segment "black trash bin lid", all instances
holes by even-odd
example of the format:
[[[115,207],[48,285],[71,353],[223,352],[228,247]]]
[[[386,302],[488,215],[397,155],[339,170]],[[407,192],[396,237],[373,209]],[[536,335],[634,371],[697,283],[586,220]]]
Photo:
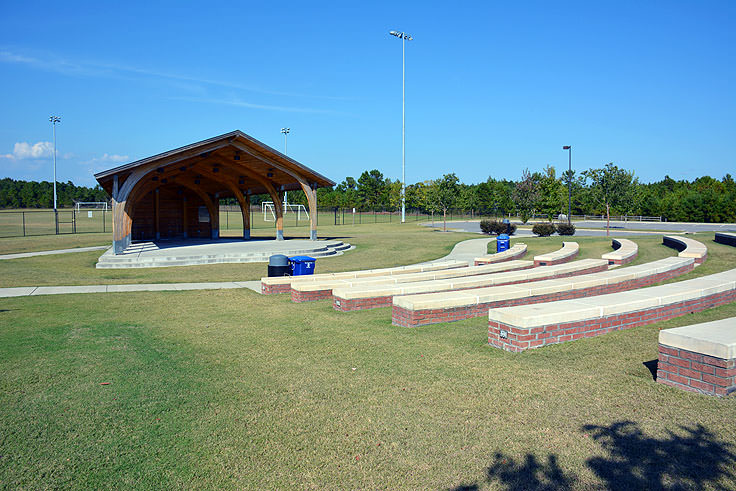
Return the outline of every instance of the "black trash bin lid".
[[[269,258],[269,266],[288,266],[289,264],[289,258],[285,255],[279,254],[275,254],[277,255],[271,255]]]

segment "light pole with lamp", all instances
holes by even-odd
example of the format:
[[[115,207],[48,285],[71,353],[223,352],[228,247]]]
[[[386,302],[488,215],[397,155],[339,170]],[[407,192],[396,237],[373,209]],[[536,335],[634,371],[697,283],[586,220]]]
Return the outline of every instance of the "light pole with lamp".
[[[54,143],[53,152],[53,203],[55,218],[55,224],[56,234],[59,234],[58,225],[57,197],[56,180],[56,153],[57,155],[56,146],[56,139],[55,128],[56,124],[61,122],[60,118],[56,116],[50,116],[49,121],[52,122],[53,130],[53,139]]]
[[[411,35],[402,31],[391,30],[390,34],[402,40],[402,187],[401,191],[402,213],[401,222],[405,224],[405,41],[410,41],[413,39]]]
[[[568,224],[571,225],[571,185],[572,181],[571,160],[571,146],[569,145],[562,146],[563,150],[568,150],[569,158],[569,164],[568,177],[567,175],[568,181]]]

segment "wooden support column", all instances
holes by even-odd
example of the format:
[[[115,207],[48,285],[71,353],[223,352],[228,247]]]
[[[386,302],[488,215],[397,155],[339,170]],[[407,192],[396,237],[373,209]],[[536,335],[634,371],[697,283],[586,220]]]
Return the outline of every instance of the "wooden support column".
[[[243,201],[241,204],[241,211],[243,219],[243,236],[244,240],[249,240],[251,237],[250,208],[251,204],[250,195],[247,191],[243,197]]]
[[[159,188],[157,187],[154,192],[154,217],[155,239],[160,241],[160,205]]]
[[[276,240],[284,240],[283,221],[283,191],[278,191],[276,195],[277,199],[274,202],[274,206],[276,214]]]
[[[122,196],[118,177],[116,174],[113,178],[113,254],[122,254],[126,248],[130,245],[131,241],[130,232],[132,221],[126,210],[127,201]]]

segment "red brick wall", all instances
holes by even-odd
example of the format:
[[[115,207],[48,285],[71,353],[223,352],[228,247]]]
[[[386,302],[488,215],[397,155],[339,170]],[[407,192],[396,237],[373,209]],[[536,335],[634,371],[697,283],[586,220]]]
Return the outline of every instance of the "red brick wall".
[[[619,265],[628,264],[628,263],[633,261],[637,258],[638,254],[638,252],[631,256],[623,259],[622,260],[616,259],[609,259],[609,264],[615,264]]]
[[[261,286],[261,290],[262,294],[266,295],[275,294],[285,293],[290,292],[291,288],[290,284],[286,284],[268,285],[262,282]]]
[[[694,264],[690,263],[674,270],[638,279],[626,281],[611,285],[607,285],[575,290],[569,290],[550,294],[484,303],[475,305],[443,309],[410,310],[394,305],[392,311],[392,321],[394,325],[406,327],[414,327],[428,324],[453,321],[476,317],[481,317],[487,315],[490,308],[495,308],[546,302],[599,295],[624,291],[651,285],[687,273],[693,269]]]
[[[329,298],[332,293],[332,289],[324,290],[306,291],[302,291],[291,289],[291,300],[298,303],[303,302],[314,301]]]
[[[569,256],[549,261],[542,261],[534,260],[534,267],[543,266],[548,266],[560,264],[568,262],[574,259],[579,254],[579,250],[573,254]]]
[[[659,343],[659,355],[657,377],[657,382],[690,391],[711,395],[724,396],[736,392],[736,359],[727,360],[665,345]]]
[[[508,325],[494,321],[489,321],[488,341],[490,345],[509,351],[518,352],[531,348],[574,340],[586,337],[593,337],[613,331],[636,327],[704,310],[728,303],[736,301],[736,290],[729,290],[701,298],[643,310],[570,323],[551,324],[532,328],[522,328]],[[505,337],[501,336],[501,330],[505,331]]]

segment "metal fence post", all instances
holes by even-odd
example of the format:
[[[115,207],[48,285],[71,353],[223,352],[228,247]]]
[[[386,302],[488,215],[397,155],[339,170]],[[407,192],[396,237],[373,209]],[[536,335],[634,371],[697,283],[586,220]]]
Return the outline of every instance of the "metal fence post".
[[[25,238],[26,234],[25,217],[25,212],[21,212],[22,214],[22,223],[23,235]]]

